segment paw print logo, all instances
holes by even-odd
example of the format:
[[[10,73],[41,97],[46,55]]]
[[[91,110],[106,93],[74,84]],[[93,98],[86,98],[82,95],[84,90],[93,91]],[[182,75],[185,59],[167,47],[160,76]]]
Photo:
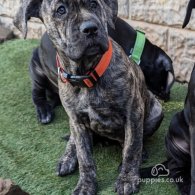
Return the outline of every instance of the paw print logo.
[[[166,167],[162,164],[158,164],[152,168],[151,173],[152,176],[156,177],[159,176],[157,177],[162,177],[169,176],[170,172],[167,168],[166,170]]]

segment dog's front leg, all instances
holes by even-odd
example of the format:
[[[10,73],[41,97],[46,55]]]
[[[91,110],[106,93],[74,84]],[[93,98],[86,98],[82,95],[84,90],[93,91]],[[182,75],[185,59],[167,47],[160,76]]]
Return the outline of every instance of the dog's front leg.
[[[58,164],[57,169],[57,174],[60,176],[65,176],[72,173],[73,172],[74,172],[77,166],[77,159],[76,148],[73,135],[71,134],[67,144],[65,152],[61,158]],[[70,129],[71,131],[72,127],[70,124]]]
[[[97,184],[96,179],[96,169],[94,161],[92,157],[92,135],[89,130],[86,129],[85,125],[84,125],[76,119],[72,123],[73,126],[72,131],[74,138],[74,140],[76,147],[77,156],[79,165],[79,170],[80,176],[79,181],[73,193],[73,195],[95,195],[96,193]]]
[[[142,144],[143,136],[143,120],[144,116],[143,115],[144,111],[140,109],[139,111],[140,106],[138,103],[136,108],[135,102],[133,106],[129,108],[135,108],[130,111],[129,109],[127,116],[127,120],[125,126],[125,138],[123,152],[123,159],[122,164],[121,171],[117,180],[116,185],[116,192],[120,195],[129,195],[133,193],[135,193],[139,191],[139,168],[141,163],[142,153],[142,148],[143,142]]]

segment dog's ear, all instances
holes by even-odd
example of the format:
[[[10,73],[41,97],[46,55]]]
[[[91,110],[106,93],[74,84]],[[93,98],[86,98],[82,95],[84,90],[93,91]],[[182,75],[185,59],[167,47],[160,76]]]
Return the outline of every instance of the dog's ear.
[[[175,79],[173,67],[172,62],[173,61],[169,58],[167,58],[167,59],[163,61],[163,64],[165,69],[168,73],[167,74],[167,79],[166,84],[165,93],[169,93],[171,88],[174,83]]]
[[[42,0],[22,0],[21,2],[21,6],[18,11],[15,17],[13,22],[16,27],[23,33],[23,37],[26,38],[27,34],[27,22],[31,17],[35,17],[41,19],[40,8],[41,8]]]
[[[159,54],[158,52],[158,57],[156,63],[161,66],[163,66],[163,68],[167,73],[166,84],[165,89],[165,93],[167,94],[169,93],[172,86],[175,80],[174,72],[173,68],[173,64],[171,59],[161,48],[160,51],[158,47],[157,47]]]
[[[167,93],[167,95],[170,91],[170,90],[174,83],[175,79],[173,71],[168,71],[167,81],[166,86],[165,93]]]
[[[189,22],[191,15],[193,7],[194,9],[195,7],[195,0],[190,0],[189,4],[188,5],[186,14],[183,24],[182,28],[185,28],[186,26]]]
[[[115,25],[114,25],[117,18],[118,12],[118,1],[116,0],[103,0],[104,4],[105,2],[105,6],[108,22],[108,24],[111,26],[109,27],[115,28]]]

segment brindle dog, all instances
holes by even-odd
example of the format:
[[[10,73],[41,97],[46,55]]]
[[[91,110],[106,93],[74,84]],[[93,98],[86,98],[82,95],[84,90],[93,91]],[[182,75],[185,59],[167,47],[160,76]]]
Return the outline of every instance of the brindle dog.
[[[15,23],[25,36],[27,32],[27,22],[30,17],[37,17],[41,19],[45,25],[49,36],[55,46],[59,56],[59,60],[65,71],[70,74],[84,76],[90,71],[94,69],[107,50],[113,47],[111,59],[108,67],[104,73],[94,85],[92,88],[80,86],[80,83],[74,86],[69,82],[65,83],[60,79],[58,80],[60,99],[69,117],[71,135],[64,154],[59,163],[58,174],[62,176],[72,173],[76,169],[77,161],[79,165],[80,177],[73,194],[86,194],[91,195],[96,194],[97,187],[96,176],[96,167],[92,155],[92,136],[93,132],[117,141],[123,146],[121,170],[116,183],[116,190],[119,195],[128,195],[137,192],[139,188],[139,169],[141,161],[144,131],[148,128],[151,130],[159,125],[159,116],[162,116],[162,107],[152,93],[147,90],[143,74],[139,66],[129,59],[119,45],[108,37],[107,23],[114,28],[113,22],[116,18],[118,5],[116,0],[44,0],[25,0],[22,5],[18,13]]]
[[[32,97],[34,104],[36,108],[38,120],[43,124],[50,123],[54,117],[54,110],[55,106],[60,104],[58,93],[57,75],[56,58],[56,51],[46,32],[42,37],[40,46],[36,48],[33,54],[30,65],[30,74],[32,81]],[[164,100],[169,100],[170,96],[170,89],[174,82],[174,73],[171,59],[162,49],[153,44],[147,39],[146,40],[145,45],[141,59],[140,66],[143,72],[145,77],[146,83],[150,91],[151,91],[160,98]],[[123,20],[121,18],[117,18],[115,22],[115,29],[108,26],[108,32],[111,37],[122,47],[127,55],[130,55],[130,51],[131,51],[135,44],[136,36],[136,31],[128,24]]]
[[[32,98],[36,108],[38,120],[43,124],[50,123],[54,117],[54,110],[55,106],[60,104],[58,93],[57,75],[56,58],[56,51],[46,32],[42,37],[40,47],[36,48],[33,54],[30,65],[30,74],[32,81]],[[141,60],[140,65],[145,77],[146,83],[149,89],[156,95],[160,98],[166,101],[170,98],[170,89],[174,82],[174,73],[172,63],[172,61],[166,53],[160,48],[152,44],[147,38],[146,41]],[[111,37],[120,45],[121,45],[127,55],[130,55],[130,51],[134,46],[136,38],[136,32],[131,26],[121,19],[117,18],[115,22],[115,29],[108,26],[108,32]]]

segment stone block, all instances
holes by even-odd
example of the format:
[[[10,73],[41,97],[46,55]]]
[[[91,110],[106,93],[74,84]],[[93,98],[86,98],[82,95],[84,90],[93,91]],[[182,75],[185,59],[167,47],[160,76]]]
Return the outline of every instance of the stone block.
[[[5,27],[1,24],[0,25],[0,43],[5,42],[3,41],[9,40],[13,38],[14,38],[14,36],[13,31],[12,31],[9,29]]]
[[[129,0],[119,0],[118,3],[119,7],[118,5],[119,11],[119,16],[124,18],[128,18],[129,16]]]
[[[139,29],[146,33],[146,37],[155,45],[156,45],[166,51],[167,51],[168,47],[167,49],[168,32],[168,28],[167,27],[155,25],[142,22],[134,21],[130,20],[126,20],[128,23],[136,29]]]
[[[168,51],[173,61],[176,78],[178,80],[182,82],[189,82],[191,74],[191,72],[193,68],[195,60],[195,32],[187,30],[180,30],[172,28],[169,31],[169,38],[168,47]]]
[[[152,0],[148,1],[144,0],[131,0],[131,4],[130,13],[131,19],[140,21],[144,21],[149,23],[165,25],[174,27],[181,28],[186,13],[186,9],[188,1],[189,0],[182,0],[178,1],[172,0]],[[193,11],[192,18],[192,20],[188,28],[195,29],[194,23],[195,19],[195,11]]]
[[[15,15],[18,9],[20,4],[20,0],[0,0],[0,16],[9,17],[13,18]]]
[[[42,34],[45,32],[45,28],[43,24],[39,22],[37,23],[38,22],[29,21],[28,24],[28,31],[27,38],[32,38],[37,39],[41,38]],[[13,30],[14,34],[15,35],[20,38],[24,38],[22,37],[22,33],[13,25],[13,19],[11,18],[5,17],[1,17],[0,20],[1,23],[5,24],[6,27],[12,30]]]

